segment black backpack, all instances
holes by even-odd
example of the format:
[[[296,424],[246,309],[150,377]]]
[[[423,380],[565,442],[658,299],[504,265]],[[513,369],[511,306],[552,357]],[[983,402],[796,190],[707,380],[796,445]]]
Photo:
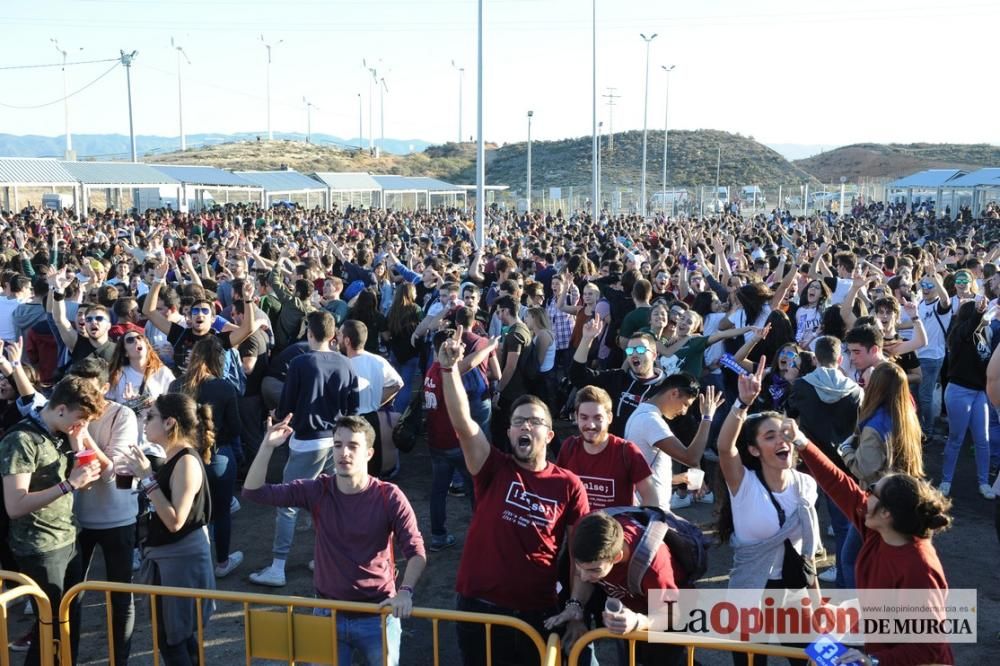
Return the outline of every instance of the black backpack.
[[[615,507],[602,510],[610,516],[626,516],[645,526],[643,534],[638,543],[633,547],[628,572],[628,587],[633,596],[642,596],[641,582],[652,563],[661,542],[666,544],[672,554],[683,568],[686,574],[685,583],[691,585],[704,576],[708,568],[708,540],[697,526],[684,518],[651,506]]]

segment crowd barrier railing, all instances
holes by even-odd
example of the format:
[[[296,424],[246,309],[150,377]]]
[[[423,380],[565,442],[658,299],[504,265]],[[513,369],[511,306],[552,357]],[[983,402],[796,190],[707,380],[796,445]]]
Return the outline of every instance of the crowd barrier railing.
[[[72,656],[69,649],[69,608],[74,599],[85,592],[103,593],[107,611],[108,663],[114,663],[114,647],[111,628],[111,595],[115,592],[149,596],[152,616],[151,624],[154,666],[159,666],[160,647],[162,638],[159,634],[156,598],[173,597],[197,600],[197,634],[200,663],[206,664],[204,626],[201,601],[210,600],[242,604],[246,665],[250,665],[253,659],[264,659],[337,665],[337,629],[335,620],[337,613],[368,614],[381,616],[383,655],[387,653],[386,619],[390,610],[373,604],[277,595],[116,583],[95,580],[82,582],[67,591],[59,608],[61,652],[61,666],[72,666]],[[491,665],[492,628],[505,627],[524,633],[538,651],[539,662],[547,666],[559,666],[561,645],[555,635],[546,640],[524,621],[508,616],[416,607],[410,617],[430,620],[432,627],[433,665],[440,666],[440,622],[464,622],[484,625],[486,638],[487,666]],[[330,617],[293,612],[297,609],[318,609],[329,609]],[[276,611],[252,606],[285,607]]]
[[[0,666],[10,666],[10,653],[7,647],[10,643],[8,624],[9,609],[18,607],[17,601],[29,596],[34,599],[39,625],[39,646],[40,662],[43,666],[54,665],[55,636],[53,630],[53,615],[49,599],[37,583],[23,574],[0,569],[0,580],[3,584],[3,590],[0,594],[0,649]]]
[[[736,641],[692,636],[687,634],[661,632],[656,635],[656,643],[677,645],[686,648],[686,665],[694,666],[696,650],[719,651],[746,654],[751,664],[753,656],[770,656],[794,659],[808,659],[804,649],[775,645],[744,643]],[[637,643],[647,643],[650,635],[646,632],[633,633],[622,635],[613,633],[606,629],[596,629],[583,634],[573,645],[568,657],[568,666],[578,666],[581,654],[586,647],[595,641],[604,639],[623,640],[628,642],[627,651],[629,659],[628,666],[637,666]]]

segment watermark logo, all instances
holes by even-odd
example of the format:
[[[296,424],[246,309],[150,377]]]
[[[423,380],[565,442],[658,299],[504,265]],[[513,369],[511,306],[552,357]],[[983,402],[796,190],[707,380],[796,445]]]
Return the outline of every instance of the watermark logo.
[[[844,643],[975,643],[977,639],[977,589],[930,590],[926,589],[832,590],[817,593],[812,591],[696,589],[661,590],[649,595],[649,615],[653,623],[653,631],[679,632],[708,637],[759,643],[809,643],[826,634]],[[655,641],[655,633],[649,639]]]

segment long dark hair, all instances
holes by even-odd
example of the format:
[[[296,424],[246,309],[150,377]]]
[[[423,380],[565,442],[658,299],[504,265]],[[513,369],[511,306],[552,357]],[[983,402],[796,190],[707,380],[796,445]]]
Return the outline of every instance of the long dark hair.
[[[181,393],[169,393],[158,396],[154,403],[162,419],[173,418],[176,423],[176,429],[171,432],[171,438],[175,441],[183,440],[192,444],[205,464],[210,462],[215,441],[215,434],[212,407],[206,404],[198,404],[193,398]]]
[[[749,449],[751,445],[755,445],[762,424],[769,419],[776,419],[780,421],[783,417],[780,413],[772,411],[766,411],[749,415],[743,424],[737,437],[736,446],[742,464],[750,473],[755,475],[762,470],[760,458],[752,454]],[[729,490],[721,474],[717,478],[718,489],[723,499],[718,515],[717,528],[721,543],[728,543],[734,531],[732,505]]]
[[[745,325],[749,326],[754,325],[773,295],[766,285],[760,282],[751,282],[738,289],[735,294],[738,301],[744,310],[745,314]]]
[[[225,351],[220,340],[213,334],[195,343],[190,352],[187,369],[182,378],[181,383],[182,391],[193,399],[197,399],[202,384],[208,380],[222,377],[224,370],[224,355]]]

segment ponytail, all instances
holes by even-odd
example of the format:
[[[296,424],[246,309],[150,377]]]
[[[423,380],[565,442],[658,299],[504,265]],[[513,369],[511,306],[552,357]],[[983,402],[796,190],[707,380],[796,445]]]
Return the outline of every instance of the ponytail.
[[[208,464],[211,460],[215,442],[215,433],[212,407],[207,404],[202,404],[198,406],[197,415],[198,419],[197,423],[196,446],[198,451],[204,463]]]

